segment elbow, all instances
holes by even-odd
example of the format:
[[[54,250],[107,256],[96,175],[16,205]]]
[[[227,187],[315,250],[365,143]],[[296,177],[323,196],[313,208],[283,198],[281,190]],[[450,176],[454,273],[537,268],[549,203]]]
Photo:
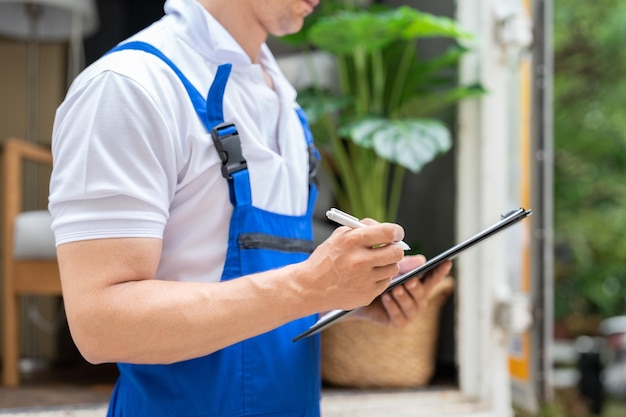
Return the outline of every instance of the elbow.
[[[68,312],[67,317],[70,333],[74,343],[82,357],[88,362],[95,365],[106,363],[117,362],[117,359],[111,350],[110,341],[105,332],[99,324],[99,319],[95,317],[87,312],[73,315]]]
[[[176,362],[181,359],[178,351],[171,350],[165,351],[151,348],[155,344],[146,342],[146,340],[154,340],[140,331],[136,325],[130,324],[125,315],[120,315],[119,311],[104,308],[99,306],[81,308],[74,310],[68,309],[67,317],[71,335],[74,342],[80,353],[87,362],[96,365],[106,363],[155,363],[166,364]]]
[[[102,340],[86,334],[82,331],[75,328],[76,326],[70,326],[70,331],[72,339],[79,352],[84,359],[91,364],[96,365],[106,363],[115,362],[111,355],[107,355],[105,345]]]
[[[104,355],[96,349],[91,348],[90,346],[80,345],[77,342],[76,345],[81,355],[87,362],[91,364],[96,365],[113,362],[114,361],[107,360],[106,356]]]

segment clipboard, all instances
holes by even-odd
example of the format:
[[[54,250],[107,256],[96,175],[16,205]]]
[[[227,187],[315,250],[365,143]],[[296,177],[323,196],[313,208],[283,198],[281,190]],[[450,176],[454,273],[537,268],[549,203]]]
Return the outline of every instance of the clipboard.
[[[418,267],[393,279],[388,287],[383,293],[389,292],[409,279],[421,275],[421,280],[427,279],[430,272],[445,261],[451,259],[480,242],[506,229],[532,214],[530,209],[519,208],[501,216],[501,220],[462,242],[437,255]],[[303,338],[316,334],[330,326],[337,321],[355,311],[355,310],[334,310],[322,316],[308,329],[291,340],[295,342]]]

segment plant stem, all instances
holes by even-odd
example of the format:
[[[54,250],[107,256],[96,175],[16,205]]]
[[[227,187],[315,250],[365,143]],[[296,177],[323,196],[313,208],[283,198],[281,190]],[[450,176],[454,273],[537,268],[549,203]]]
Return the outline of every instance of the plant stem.
[[[344,55],[336,55],[336,61],[338,73],[340,90],[343,95],[348,96],[350,95],[350,79],[348,74],[347,61],[347,57]]]
[[[360,218],[369,217],[382,221],[386,221],[387,217],[386,208],[386,199],[388,180],[389,162],[377,155],[373,149],[368,149],[351,142],[349,147],[349,151],[358,181],[359,192],[351,199],[351,209],[354,215]]]
[[[391,187],[388,200],[388,207],[387,212],[389,221],[395,221],[397,217],[402,190],[403,182],[405,174],[405,168],[398,164],[394,165],[392,180],[391,183]]]
[[[348,147],[350,158],[356,178],[356,192],[350,198],[350,208],[355,216],[361,218],[367,215],[368,196],[370,192],[369,176],[368,173],[369,169],[368,156],[365,149],[354,143],[353,141],[349,140],[348,143]]]
[[[384,98],[385,78],[386,76],[383,61],[382,51],[378,49],[371,52],[372,70],[373,96],[372,103],[372,112],[376,114],[383,114],[384,108]]]
[[[411,63],[411,58],[415,55],[416,41],[407,41],[405,48],[402,54],[401,60],[398,66],[391,93],[389,103],[388,114],[391,116],[400,104],[401,98],[401,91],[403,90]]]
[[[376,188],[374,193],[375,197],[374,202],[377,208],[376,219],[380,221],[390,221],[386,208],[386,202],[388,182],[389,166],[390,165],[388,161],[376,155],[374,155],[376,159],[373,171],[374,171],[376,178]]]
[[[357,46],[353,54],[356,76],[356,83],[357,97],[356,110],[358,115],[364,115],[368,113],[370,102],[369,86],[368,81],[367,72],[366,50],[361,46]]]
[[[326,114],[323,119],[329,136],[329,140],[333,154],[334,160],[336,164],[336,174],[341,182],[339,185],[337,178],[332,177],[336,184],[334,187],[336,190],[335,196],[346,194],[348,201],[353,201],[358,198],[358,183],[353,169],[350,163],[349,157],[344,146],[344,140],[338,134],[338,128],[333,122],[331,114]],[[344,190],[344,194],[340,192],[340,188]]]

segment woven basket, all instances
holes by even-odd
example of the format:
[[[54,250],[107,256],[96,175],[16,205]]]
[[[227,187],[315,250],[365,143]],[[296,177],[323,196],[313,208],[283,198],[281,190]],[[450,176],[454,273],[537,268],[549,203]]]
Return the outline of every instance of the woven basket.
[[[426,386],[434,374],[439,326],[439,318],[441,310],[447,298],[454,291],[454,280],[447,276],[430,294],[428,307],[414,320],[408,325],[400,329],[380,326],[366,320],[348,320],[340,321],[322,332],[322,379],[327,383],[338,386],[358,388],[407,388]]]

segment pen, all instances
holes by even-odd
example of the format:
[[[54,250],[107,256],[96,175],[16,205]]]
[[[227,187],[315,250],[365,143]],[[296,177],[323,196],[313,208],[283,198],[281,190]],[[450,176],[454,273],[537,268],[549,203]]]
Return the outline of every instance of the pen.
[[[341,211],[335,208],[332,208],[326,212],[327,218],[339,224],[353,228],[357,228],[368,227],[363,223],[362,223],[355,217],[351,215]],[[398,244],[405,250],[410,250],[410,246],[403,241],[393,242]]]

